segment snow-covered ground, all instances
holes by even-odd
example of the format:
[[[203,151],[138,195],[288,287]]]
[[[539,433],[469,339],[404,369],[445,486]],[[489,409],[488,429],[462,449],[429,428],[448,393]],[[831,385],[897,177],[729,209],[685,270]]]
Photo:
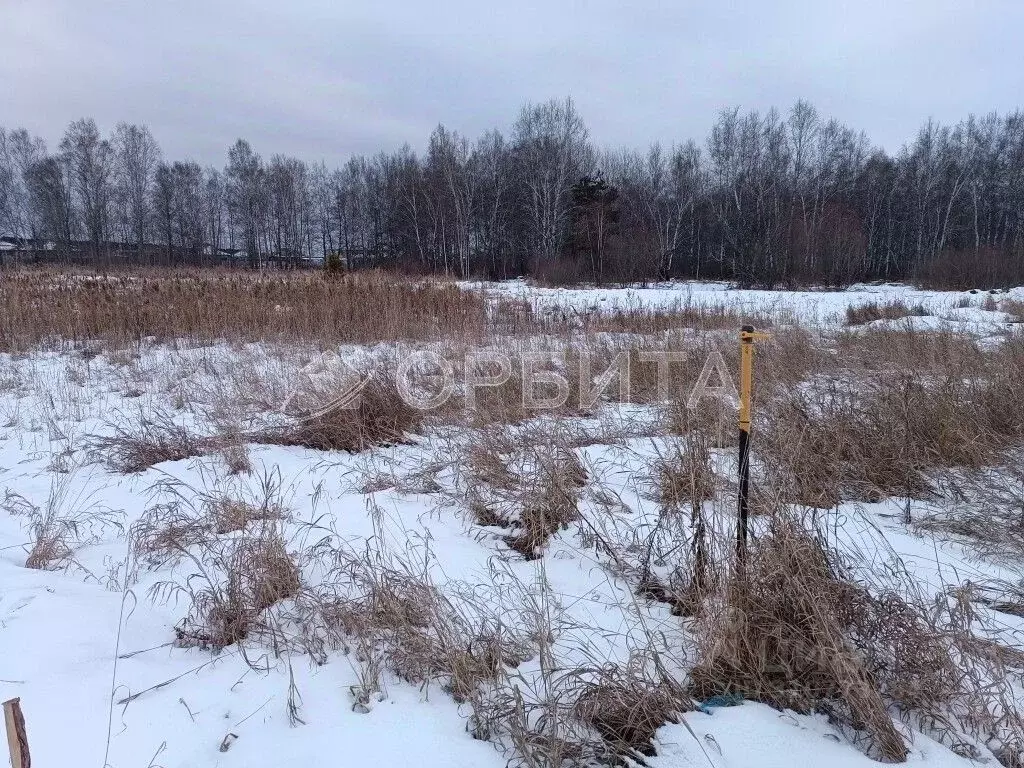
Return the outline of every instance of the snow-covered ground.
[[[553,651],[560,665],[620,663],[651,644],[685,653],[687,632],[665,605],[636,598],[580,524],[558,533],[538,560],[528,561],[510,552],[500,531],[479,526],[456,500],[468,490],[458,476],[457,436],[436,434],[399,446],[354,455],[269,446],[248,446],[252,472],[232,476],[221,454],[161,463],[133,476],[110,471],[89,447],[93,439],[144,413],[167,412],[179,423],[207,432],[221,400],[273,399],[281,393],[246,392],[246,371],[295,370],[304,362],[302,351],[217,346],[174,349],[164,346],[92,355],[76,350],[0,356],[0,573],[0,700],[21,697],[34,764],[135,768],[415,765],[425,767],[506,765],[512,755],[470,735],[466,708],[437,686],[419,686],[382,671],[380,691],[365,692],[366,660],[332,649],[323,664],[299,652],[276,656],[257,642],[213,652],[174,645],[174,628],[191,609],[187,599],[161,599],[160,584],[185,580],[191,571],[183,563],[148,566],[134,558],[128,533],[148,509],[165,500],[168,486],[197,505],[213,495],[257,499],[271,491],[284,512],[283,537],[297,551],[322,534],[352,551],[383,551],[420,567],[448,595],[472,592],[480,602],[512,618],[532,600],[549,599],[556,618]],[[682,722],[661,727],[649,765],[659,768],[824,765],[868,767],[873,762],[823,719],[746,703],[683,715]],[[926,305],[934,317],[915,318],[988,335],[1012,318],[980,308],[988,294],[928,292],[893,286],[862,286],[843,292],[783,293],[729,290],[718,284],[683,283],[646,289],[562,290],[508,283],[485,289],[528,298],[541,308],[693,304],[743,306],[812,323],[840,323],[847,306],[895,300]],[[656,518],[657,504],[642,487],[661,438],[626,437],[611,445],[592,445],[576,450],[590,477],[581,505],[584,519],[626,546]],[[960,545],[919,536],[899,523],[900,501],[845,506],[835,513],[839,525],[877,527],[926,590],[953,581],[1019,578],[1014,569],[977,559]],[[50,522],[75,524],[73,551],[58,571],[25,567],[36,523],[48,513]],[[971,764],[932,739],[899,725],[912,741],[908,763],[936,768]],[[426,468],[435,473],[436,487],[386,481]],[[524,697],[539,668],[532,657],[520,666]],[[1024,621],[1001,616],[1007,635],[1024,629]],[[614,520],[606,517],[609,494],[621,502]]]
[[[981,309],[989,295],[996,299],[1024,299],[1024,287],[995,291],[944,291],[919,289],[900,283],[856,284],[844,290],[829,289],[798,291],[746,289],[732,288],[728,283],[700,281],[674,281],[642,287],[556,288],[531,285],[522,279],[497,283],[464,283],[466,289],[483,290],[491,294],[529,300],[538,311],[567,310],[582,312],[637,308],[724,307],[739,311],[793,319],[805,324],[820,325],[839,324],[843,322],[847,308],[901,301],[909,306],[922,305],[934,316],[943,317],[952,312],[954,318],[963,314],[962,304]]]

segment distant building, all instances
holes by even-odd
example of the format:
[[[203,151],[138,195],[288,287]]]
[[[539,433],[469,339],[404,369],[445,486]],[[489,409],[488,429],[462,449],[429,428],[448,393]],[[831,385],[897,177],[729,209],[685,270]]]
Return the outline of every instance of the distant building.
[[[51,257],[57,245],[52,241],[40,239],[24,238],[12,236],[0,236],[0,265],[7,265],[25,263],[29,263]]]
[[[11,236],[0,236],[0,251],[16,251],[28,253],[38,251],[51,251],[55,249],[55,243],[52,241],[39,239],[23,238]]]
[[[182,265],[248,267],[252,265],[249,253],[245,249],[216,247],[208,243],[197,249],[151,243],[141,244],[112,241],[99,242],[76,240],[61,242],[4,235],[0,237],[0,265],[40,263],[88,263],[134,265]],[[285,248],[278,253],[260,253],[257,259],[258,266],[273,268],[314,268],[322,266],[323,260],[318,257],[310,257],[295,249]]]

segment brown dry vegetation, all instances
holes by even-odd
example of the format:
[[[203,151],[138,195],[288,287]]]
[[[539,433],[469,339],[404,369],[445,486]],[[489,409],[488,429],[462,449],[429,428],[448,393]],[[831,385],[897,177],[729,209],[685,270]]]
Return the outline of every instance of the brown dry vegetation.
[[[509,531],[503,538],[508,547],[528,560],[540,558],[550,538],[579,520],[579,504],[583,488],[588,484],[589,474],[571,444],[549,433],[538,435],[527,432],[514,436],[505,429],[493,428],[477,432],[458,460],[465,465],[459,471],[465,484],[465,507],[479,526],[503,528]],[[462,505],[459,498],[463,491],[456,491],[455,503]]]
[[[265,502],[261,505],[257,505],[245,500],[223,497],[211,501],[209,513],[213,521],[215,532],[221,534],[244,530],[251,522],[279,519],[284,517],[284,511],[273,502]]]
[[[872,301],[862,305],[848,307],[846,311],[846,325],[851,326],[863,325],[878,320],[897,320],[913,316],[926,316],[930,314],[922,304],[911,306],[900,300],[896,300],[884,303]]]
[[[958,731],[999,741],[1009,754],[1019,754],[1024,734],[1019,712],[1011,702],[1010,675],[986,642],[973,634],[957,600],[930,605],[905,591],[868,584],[847,565],[845,556],[824,542],[821,534],[783,513],[772,516],[769,528],[742,568],[732,571],[719,609],[701,614],[698,659],[689,679],[694,695],[734,694],[798,711],[821,711],[868,740],[868,753],[888,761],[902,761],[908,752],[903,738],[893,725],[891,710],[914,715],[948,736]]]
[[[176,643],[181,646],[196,646],[216,650],[239,643],[254,635],[269,641],[278,650],[289,643],[281,632],[282,620],[270,610],[282,601],[298,597],[303,590],[300,553],[290,551],[284,536],[283,518],[287,515],[280,498],[280,478],[268,473],[262,477],[260,498],[242,499],[219,491],[205,492],[167,478],[151,490],[165,500],[150,507],[130,529],[129,538],[137,577],[139,568],[153,568],[186,563],[187,578],[157,582],[149,591],[152,598],[165,601],[185,598],[190,611],[175,628]]]
[[[25,567],[44,570],[66,570],[78,566],[75,560],[76,550],[99,540],[102,534],[110,529],[121,530],[121,512],[96,503],[87,495],[73,495],[70,490],[68,476],[66,475],[52,483],[46,499],[41,505],[34,504],[25,496],[6,490],[0,504],[0,510],[20,519],[29,536]]]
[[[400,443],[411,433],[419,431],[423,413],[410,405],[401,397],[392,376],[377,374],[367,381],[354,400],[338,403],[313,414],[301,416],[285,426],[260,431],[251,435],[254,442],[291,446],[299,446],[324,451],[340,450],[358,452],[372,446]]]
[[[266,611],[280,601],[297,595],[301,587],[300,569],[294,556],[287,551],[285,543],[276,529],[268,526],[257,535],[232,539],[211,563],[215,569],[206,585],[197,588],[187,585],[191,607],[188,615],[175,629],[177,643],[182,646],[198,646],[217,650],[244,640],[256,629],[266,630],[269,619],[265,616]]]
[[[541,551],[551,537],[577,520],[580,491],[587,481],[587,472],[574,452],[556,446],[552,451],[537,452],[534,458],[537,464],[526,483],[519,500],[520,506],[517,517],[513,522],[514,532],[505,539],[509,547],[531,560],[541,556]]]
[[[642,665],[630,664],[624,666],[610,665],[600,669],[581,685],[581,690],[575,693],[574,715],[598,732],[613,755],[633,758],[637,753],[644,756],[656,755],[653,743],[657,729],[668,723],[676,723],[680,715],[694,709],[693,699],[682,684],[655,666],[655,673]]]
[[[261,273],[212,270],[143,270],[97,274],[55,269],[5,270],[0,277],[0,349],[13,351],[58,341],[132,344],[148,338],[161,342],[262,341],[298,341],[321,345],[403,340],[456,339],[479,343],[491,333],[510,335],[564,332],[572,330],[654,334],[677,328],[728,328],[742,322],[769,320],[719,307],[707,308],[682,302],[667,308],[632,307],[611,312],[584,311],[536,313],[527,301],[489,295],[483,290],[464,289],[452,281],[416,279],[378,271],[356,272],[338,276],[314,272]]]
[[[482,686],[497,679],[507,667],[515,667],[533,654],[532,644],[513,616],[501,616],[472,600],[445,594],[435,586],[428,572],[408,560],[376,548],[358,552],[339,547],[331,550],[333,586],[322,596],[317,611],[333,642],[354,651],[363,668],[372,667],[378,657],[386,657],[386,666],[407,681],[417,684],[439,682],[457,702],[478,702]],[[368,703],[365,699],[379,683],[376,669],[371,679],[364,680],[363,689],[355,695],[357,705]]]
[[[814,381],[781,390],[761,407],[757,427],[765,472],[775,476],[788,501],[821,507],[832,507],[841,499],[879,500],[887,496],[921,497],[931,491],[938,473],[955,468],[978,468],[994,464],[1020,442],[1024,428],[1024,342],[1016,336],[995,347],[983,347],[947,334],[885,332],[842,339],[838,354],[827,369],[815,371]]]
[[[707,434],[698,428],[688,432],[682,444],[675,444],[659,457],[655,464],[655,485],[657,489],[656,497],[664,509],[676,509],[688,505],[693,509],[699,509],[702,503],[715,498],[719,483],[711,463]]]
[[[127,424],[121,423],[111,423],[109,433],[93,438],[92,448],[97,457],[112,471],[128,474],[142,472],[156,464],[167,461],[175,461],[194,457],[216,448],[216,442],[198,437],[188,428],[176,422],[172,414],[156,411],[140,415]]]
[[[210,270],[181,271],[155,270],[105,275],[90,275],[54,270],[6,271],[0,280],[0,301],[5,309],[0,326],[0,346],[9,349],[19,349],[55,339],[74,341],[99,340],[122,344],[152,337],[159,341],[288,340],[330,344],[387,340],[472,336],[487,323],[486,297],[450,283],[416,281],[370,271],[336,278],[318,273],[257,274]]]

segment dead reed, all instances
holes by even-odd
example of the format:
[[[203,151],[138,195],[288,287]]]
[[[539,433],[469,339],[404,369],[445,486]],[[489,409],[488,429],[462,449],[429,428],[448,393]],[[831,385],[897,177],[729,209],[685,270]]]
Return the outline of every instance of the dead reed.
[[[636,759],[638,755],[648,757],[655,756],[654,739],[656,731],[664,725],[677,722],[680,715],[695,709],[693,698],[682,684],[671,676],[658,663],[645,663],[635,657],[626,665],[610,664],[595,670],[579,669],[580,688],[575,694],[574,714],[580,721],[596,730],[607,746],[612,756]]]
[[[320,345],[405,340],[460,339],[479,343],[490,334],[513,336],[574,331],[659,334],[677,328],[725,328],[750,318],[725,307],[705,307],[682,300],[669,307],[629,306],[607,310],[536,312],[529,302],[463,287],[449,281],[417,279],[376,271],[353,272],[340,276],[311,272],[255,273],[218,270],[147,269],[106,274],[49,268],[6,270],[0,283],[0,303],[5,311],[0,320],[0,349],[23,350],[45,343],[103,341],[117,345],[134,344],[146,339],[160,342],[273,341],[302,341]]]
[[[872,301],[858,306],[849,306],[846,311],[846,325],[851,326],[861,325],[880,320],[897,320],[914,316],[926,316],[930,314],[923,304],[919,304],[911,306],[900,300],[885,302]]]
[[[5,272],[0,283],[0,301],[5,309],[0,325],[0,348],[22,349],[53,340],[73,341],[102,340],[122,345],[150,338],[161,341],[286,340],[330,344],[387,340],[474,337],[488,325],[487,298],[444,281],[419,281],[371,271],[336,277],[315,273],[260,274],[205,270],[183,271],[153,270],[107,275],[94,275],[47,269]]]
[[[275,633],[272,619],[265,616],[267,609],[284,599],[296,597],[302,587],[300,572],[295,556],[289,553],[278,528],[268,524],[258,534],[233,539],[216,552],[215,556],[206,562],[200,572],[207,579],[200,586],[198,580],[191,579],[183,584],[158,584],[155,593],[165,597],[183,591],[187,593],[191,607],[188,615],[175,627],[176,641],[180,647],[196,646],[216,650],[241,642],[257,629]]]
[[[76,568],[84,570],[75,559],[76,550],[99,541],[106,532],[122,530],[122,512],[95,502],[92,492],[72,490],[73,473],[55,475],[46,498],[41,504],[34,503],[23,495],[6,490],[0,505],[0,509],[20,519],[29,536],[25,567],[44,570],[65,570]]]
[[[196,457],[215,447],[215,441],[197,436],[188,428],[177,422],[172,414],[159,410],[149,413],[140,413],[138,418],[126,423],[122,420],[110,423],[108,433],[92,437],[91,451],[109,470],[126,474],[142,472],[159,463]]]
[[[908,751],[888,712],[880,676],[886,669],[895,670],[900,682],[945,690],[950,685],[946,678],[956,672],[953,660],[938,647],[919,614],[900,605],[875,598],[840,569],[836,558],[800,526],[780,517],[772,518],[770,534],[760,540],[742,570],[737,570],[727,584],[722,607],[702,614],[703,625],[697,631],[699,645],[698,660],[690,675],[691,690],[699,700],[718,695],[735,695],[802,712],[816,711],[829,702],[847,711],[851,727],[869,735],[880,759],[902,762]]]
[[[886,496],[920,497],[933,491],[939,474],[958,468],[978,469],[998,463],[1001,457],[1018,445],[1024,430],[1024,345],[1018,337],[1009,337],[996,346],[983,347],[945,333],[875,331],[840,339],[839,355],[817,370],[809,381],[769,394],[755,426],[765,473],[778,476],[775,486],[784,489],[787,501],[820,507],[832,507],[842,499],[877,501]]]
[[[290,446],[299,446],[317,450],[358,452],[373,446],[393,444],[405,441],[409,435],[420,430],[423,412],[410,405],[401,395],[393,377],[379,371],[369,375],[354,398],[330,404],[312,413],[300,416],[283,425],[258,431],[250,435],[254,442]]]

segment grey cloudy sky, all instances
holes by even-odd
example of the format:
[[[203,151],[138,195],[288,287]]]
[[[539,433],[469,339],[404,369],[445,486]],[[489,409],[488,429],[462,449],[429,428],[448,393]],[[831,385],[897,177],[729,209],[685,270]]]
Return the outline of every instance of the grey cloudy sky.
[[[1024,106],[1024,3],[1020,0],[772,0],[728,1],[498,0],[375,0],[0,0],[0,125],[24,126],[55,144],[69,120],[92,115],[106,132],[119,120],[148,124],[168,156],[222,165],[228,145],[242,135],[264,155],[280,152],[338,165],[352,154],[394,149],[406,142],[419,150],[438,121],[473,137],[492,126],[508,130],[523,102],[573,95],[597,145],[640,146],[705,137],[721,107],[787,108],[799,97],[812,101],[821,111],[866,132],[876,144],[895,150],[929,117],[951,123],[972,112],[1007,111]]]

